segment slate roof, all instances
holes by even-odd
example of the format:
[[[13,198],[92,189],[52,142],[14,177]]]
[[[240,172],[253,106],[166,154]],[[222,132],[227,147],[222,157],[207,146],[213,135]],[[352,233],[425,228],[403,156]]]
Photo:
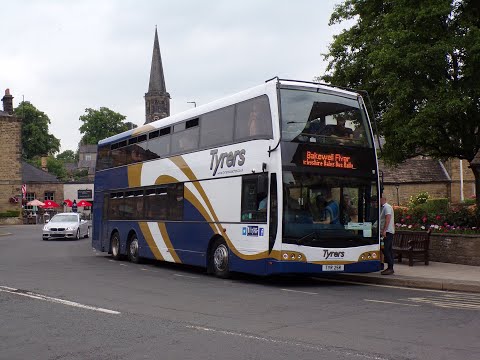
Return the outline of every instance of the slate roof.
[[[32,165],[22,160],[22,183],[61,183],[61,181],[55,176]]]
[[[408,183],[420,183],[443,182],[451,182],[451,179],[441,161],[427,158],[414,158],[408,160],[401,164],[395,167],[386,166],[380,159],[379,162],[379,169],[383,171],[384,183],[389,184],[393,184],[397,183],[401,184]]]

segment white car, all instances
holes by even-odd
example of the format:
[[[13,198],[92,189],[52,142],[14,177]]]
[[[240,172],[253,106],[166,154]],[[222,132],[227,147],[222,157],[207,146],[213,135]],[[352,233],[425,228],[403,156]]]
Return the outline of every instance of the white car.
[[[88,221],[82,219],[79,213],[70,212],[68,213],[60,213],[53,216],[51,220],[43,227],[43,240],[47,240],[55,238],[73,238],[78,240],[82,237],[88,238],[90,235],[90,229]]]

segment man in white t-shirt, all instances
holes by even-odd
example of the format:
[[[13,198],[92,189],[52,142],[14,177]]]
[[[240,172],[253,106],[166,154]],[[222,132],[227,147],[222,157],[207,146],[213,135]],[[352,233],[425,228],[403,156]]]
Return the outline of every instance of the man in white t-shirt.
[[[381,205],[382,207],[380,217],[380,234],[383,239],[384,243],[384,247],[383,251],[385,260],[388,265],[387,269],[384,270],[380,273],[383,275],[390,275],[394,274],[393,265],[394,265],[393,244],[393,239],[395,230],[394,225],[394,213],[393,209],[391,205],[387,203],[385,195],[382,195],[381,200]]]

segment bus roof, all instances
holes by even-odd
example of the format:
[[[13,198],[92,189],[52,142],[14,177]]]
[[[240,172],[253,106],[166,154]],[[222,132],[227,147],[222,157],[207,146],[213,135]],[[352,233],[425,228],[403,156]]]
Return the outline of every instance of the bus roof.
[[[322,90],[327,92],[340,94],[347,97],[356,98],[360,95],[353,90],[334,86],[327,84],[285,79],[273,78],[268,80],[264,83],[248,89],[211,102],[165,118],[160,119],[150,123],[126,131],[104,139],[99,141],[98,145],[103,145],[129,138],[134,135],[138,135],[149,132],[153,130],[166,127],[181,121],[195,118],[205,113],[262,95],[276,94],[277,85],[281,88],[296,88],[308,90],[313,89]]]

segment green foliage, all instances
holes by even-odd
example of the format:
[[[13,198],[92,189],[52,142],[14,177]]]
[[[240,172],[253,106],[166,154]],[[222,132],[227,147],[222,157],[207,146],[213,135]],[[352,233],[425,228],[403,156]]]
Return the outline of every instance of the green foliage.
[[[412,208],[420,204],[422,204],[426,203],[429,198],[429,196],[428,192],[421,192],[418,194],[410,197],[408,205],[409,208]]]
[[[65,163],[74,163],[78,161],[78,159],[75,153],[71,150],[66,150],[56,156],[56,159],[59,160],[63,161]]]
[[[41,156],[52,155],[59,151],[60,147],[60,140],[51,134],[49,134],[49,128],[50,120],[46,114],[37,109],[29,102],[22,101],[14,111],[14,114],[22,118],[22,151],[24,159],[32,159],[37,156]]]
[[[87,112],[79,118],[83,123],[80,128],[81,134],[84,134],[81,140],[81,143],[86,144],[97,144],[99,140],[118,134],[129,129],[128,125],[124,121],[126,117],[105,107],[100,107],[99,110],[88,108],[84,111]]]
[[[67,177],[67,172],[65,168],[64,162],[61,160],[56,159],[54,156],[51,156],[47,157],[47,171],[55,176],[60,180],[67,180],[68,176]],[[40,156],[35,158],[27,161],[31,164],[38,168],[41,168],[41,160]]]
[[[8,210],[4,212],[1,212],[0,214],[0,218],[6,218],[15,217],[19,217],[20,213],[20,211],[18,210]]]
[[[379,130],[386,140],[382,155],[385,162],[395,164],[418,155],[427,155],[437,158],[450,158],[454,157],[471,161],[480,148],[480,80],[480,6],[478,1],[468,0],[420,0],[416,1],[406,0],[389,1],[369,0],[345,0],[336,6],[330,20],[330,25],[348,21],[355,23],[335,37],[325,57],[329,62],[326,74],[319,79],[338,85],[367,90],[372,100],[375,117],[379,119]],[[476,174],[477,197],[480,192],[480,175]]]
[[[446,198],[441,198],[437,199],[428,199],[425,203],[419,204],[414,208],[418,209],[418,210],[423,213],[430,214],[446,214],[449,210],[449,206],[448,199]]]
[[[81,170],[77,170],[73,172],[73,176],[74,180],[79,180],[88,176],[88,171],[87,169],[83,169]]]

